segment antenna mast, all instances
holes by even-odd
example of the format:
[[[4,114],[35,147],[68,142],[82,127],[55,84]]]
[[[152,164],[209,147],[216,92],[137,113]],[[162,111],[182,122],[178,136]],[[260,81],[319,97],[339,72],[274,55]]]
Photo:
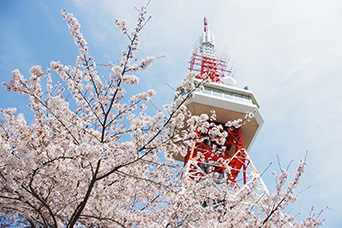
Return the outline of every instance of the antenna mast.
[[[198,73],[195,78],[202,79],[209,77],[211,82],[219,83],[223,83],[227,80],[221,80],[226,77],[231,77],[232,71],[227,69],[227,61],[224,53],[220,55],[215,49],[214,35],[209,31],[208,25],[208,21],[206,17],[204,17],[204,27],[203,32],[200,38],[198,46],[195,48],[190,61],[190,65],[189,70]]]

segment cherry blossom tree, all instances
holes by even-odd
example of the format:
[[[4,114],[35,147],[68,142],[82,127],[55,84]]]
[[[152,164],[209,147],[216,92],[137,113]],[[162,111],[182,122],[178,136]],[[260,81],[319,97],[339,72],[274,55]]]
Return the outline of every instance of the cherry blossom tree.
[[[171,158],[173,153],[186,154],[196,139],[195,129],[210,124],[212,133],[221,139],[225,132],[210,121],[214,116],[191,116],[184,103],[200,85],[194,83],[192,73],[188,74],[182,84],[184,94],[177,91],[175,101],[158,110],[150,101],[157,94],[153,90],[132,94],[127,93],[127,87],[138,85],[139,79],[134,73],[143,70],[156,60],[153,56],[142,60],[137,60],[135,54],[139,49],[139,35],[149,19],[145,6],[139,10],[137,25],[133,30],[128,30],[126,20],[114,20],[116,24],[129,41],[127,49],[122,52],[120,64],[109,63],[104,66],[99,66],[89,52],[86,40],[82,35],[78,21],[72,14],[62,11],[62,15],[79,50],[75,65],[69,66],[57,61],[52,61],[49,68],[44,71],[41,66],[33,66],[30,71],[30,77],[26,78],[17,70],[12,71],[13,79],[4,85],[7,90],[29,97],[30,101],[28,105],[34,114],[33,120],[28,123],[23,115],[14,108],[1,109],[0,130],[0,206],[1,224],[5,226],[15,222],[18,226],[39,227],[214,227],[276,227],[280,226],[309,227],[321,226],[323,222],[318,219],[320,213],[311,215],[305,221],[297,222],[295,217],[282,213],[283,209],[297,199],[294,191],[307,163],[301,162],[293,179],[289,181],[289,173],[284,169],[276,178],[278,183],[275,194],[266,194],[254,203],[246,206],[243,201],[253,189],[248,189],[234,201],[227,198],[228,186],[222,186],[222,190],[214,194],[208,192],[205,180],[197,183],[190,179],[180,178],[181,167]],[[246,115],[246,120],[229,123],[238,127],[246,122],[251,115]],[[99,67],[105,68],[106,75],[99,74]]]

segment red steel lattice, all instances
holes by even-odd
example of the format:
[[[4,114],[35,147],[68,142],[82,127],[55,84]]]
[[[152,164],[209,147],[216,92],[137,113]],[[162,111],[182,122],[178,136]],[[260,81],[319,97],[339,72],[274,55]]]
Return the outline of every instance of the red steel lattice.
[[[200,178],[208,175],[212,178],[222,181],[229,181],[233,186],[233,188],[240,188],[247,183],[251,175],[250,174],[257,173],[256,169],[251,161],[243,144],[240,128],[233,128],[228,131],[228,135],[224,145],[225,149],[218,150],[223,146],[216,143],[216,141],[207,137],[200,133],[197,133],[199,138],[207,138],[201,142],[197,142],[194,147],[189,150],[187,155],[185,158],[184,166],[188,166],[188,176],[193,179]]]
[[[204,78],[204,74],[208,75],[211,81],[211,82],[215,82],[217,83],[221,82],[221,78],[231,74],[232,73],[231,71],[226,69],[227,67],[227,61],[205,56],[203,55],[197,54],[195,51],[192,56],[191,60],[189,61],[190,65],[189,70],[193,72],[197,72],[198,73],[195,77],[199,79],[203,79]]]

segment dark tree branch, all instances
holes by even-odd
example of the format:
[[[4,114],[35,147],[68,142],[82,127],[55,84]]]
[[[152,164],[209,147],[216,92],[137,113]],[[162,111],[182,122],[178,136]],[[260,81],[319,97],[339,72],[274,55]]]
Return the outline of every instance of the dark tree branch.
[[[93,175],[93,177],[88,187],[88,189],[83,199],[83,200],[76,208],[68,223],[67,228],[70,228],[74,226],[79,218],[89,198],[96,181],[97,181],[96,174],[97,176],[100,167],[101,161],[101,159],[99,159],[97,164],[96,169]]]

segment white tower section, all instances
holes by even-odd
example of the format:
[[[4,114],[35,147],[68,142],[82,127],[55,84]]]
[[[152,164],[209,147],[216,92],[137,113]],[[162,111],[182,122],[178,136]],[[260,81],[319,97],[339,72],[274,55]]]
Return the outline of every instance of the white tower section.
[[[204,30],[201,37],[200,38],[200,44],[199,48],[200,54],[206,57],[215,58],[215,50],[214,35],[209,32],[208,27],[207,19],[205,16],[204,21]]]

